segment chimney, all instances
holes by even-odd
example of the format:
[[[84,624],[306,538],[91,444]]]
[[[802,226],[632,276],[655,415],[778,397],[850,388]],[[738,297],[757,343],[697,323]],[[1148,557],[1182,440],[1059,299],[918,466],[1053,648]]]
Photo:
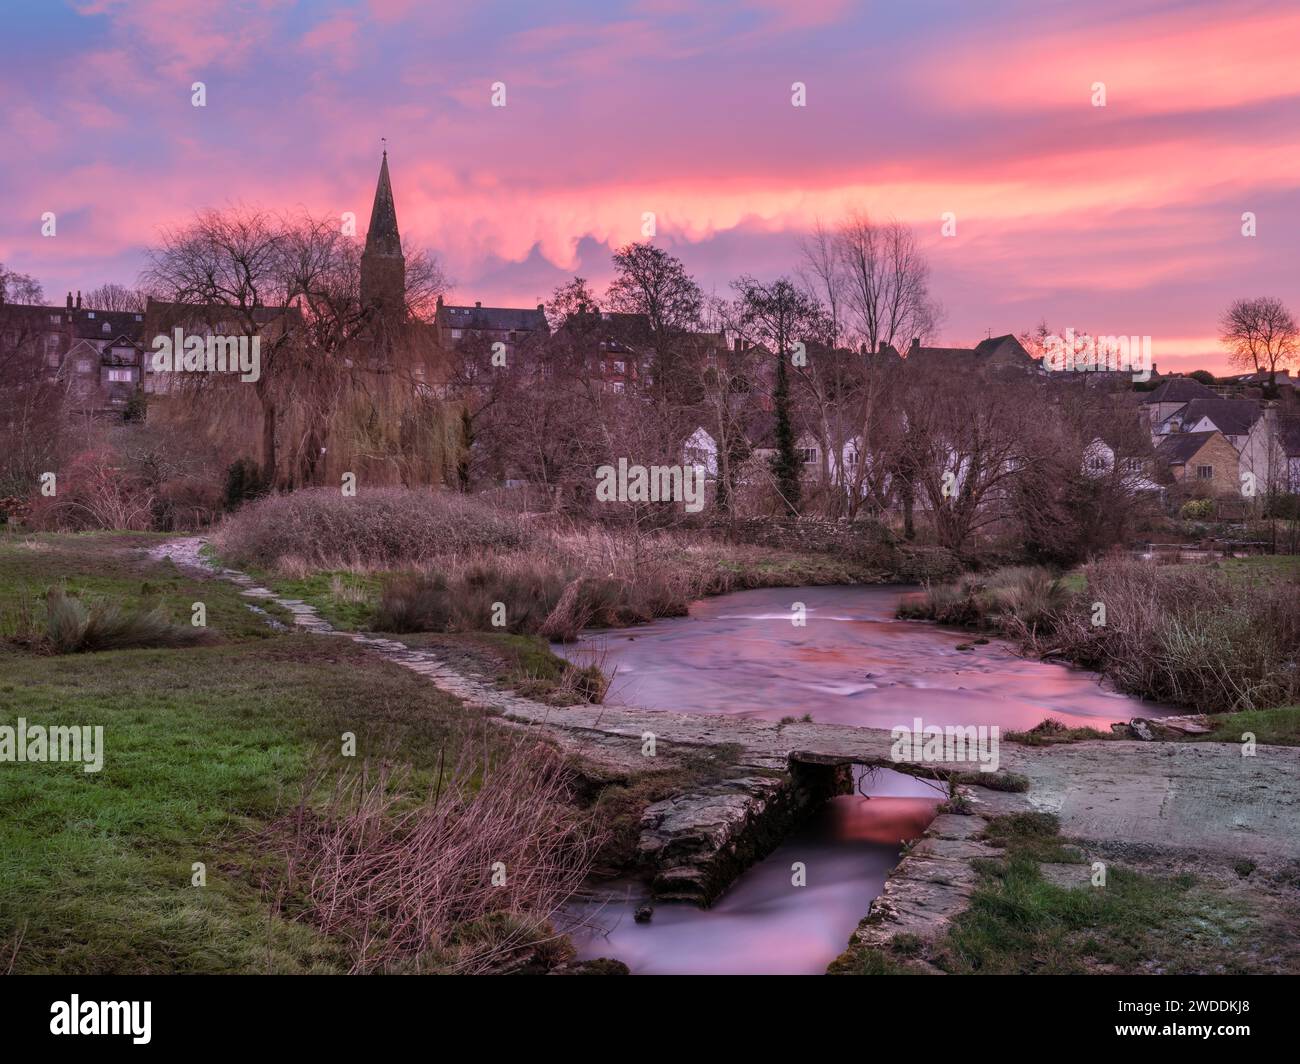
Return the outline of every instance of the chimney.
[[[740,353],[742,350],[742,340],[740,337],[736,337],[733,342],[733,349],[735,353]]]
[[[537,312],[545,312],[545,305],[542,303],[537,303]]]
[[[66,304],[66,309],[73,310],[73,296],[71,291],[68,291],[67,295]]]
[[[919,338],[913,337],[910,344],[909,353],[913,352],[919,349]]]
[[[79,289],[76,294],[76,309],[80,310],[82,306],[82,297]]]
[[[481,309],[482,303],[481,305],[481,301],[476,301],[475,305],[476,309]]]

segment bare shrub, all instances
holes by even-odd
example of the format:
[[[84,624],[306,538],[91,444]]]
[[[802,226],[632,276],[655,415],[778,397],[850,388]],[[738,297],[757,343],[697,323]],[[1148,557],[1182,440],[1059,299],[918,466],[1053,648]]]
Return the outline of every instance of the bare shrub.
[[[427,796],[415,795],[409,775],[386,764],[363,766],[361,773],[340,775],[325,809],[317,812],[306,797],[272,836],[287,858],[284,894],[301,900],[302,918],[351,946],[354,972],[413,971],[483,972],[508,966],[552,935],[547,923],[585,880],[602,839],[569,800],[573,777],[553,748],[530,740],[513,739],[484,766],[477,743],[464,743],[457,763],[439,774]]]
[[[1273,707],[1300,700],[1300,589],[1295,582],[1255,579],[1202,566],[1156,565],[1115,554],[1086,567],[1087,591],[1072,596],[1048,570],[1026,567],[1005,569],[986,577],[968,576],[908,598],[899,608],[899,616],[949,623],[992,626],[1043,654],[1060,655],[1103,672],[1122,691],[1211,713]],[[1105,606],[1104,623],[1094,624],[1094,602]]]
[[[316,568],[345,569],[350,567],[391,568],[418,565],[443,555],[475,549],[496,550],[520,547],[528,538],[527,526],[518,519],[466,497],[445,491],[391,488],[364,489],[351,498],[334,489],[311,489],[257,499],[226,519],[214,538],[219,554],[236,565],[273,569],[286,557],[295,557]]]
[[[74,457],[59,475],[56,495],[36,497],[32,505],[29,520],[34,528],[46,530],[81,530],[102,529],[147,530],[152,527],[155,492],[144,480],[120,466],[110,454],[88,451]]]
[[[1257,581],[1201,566],[1151,566],[1137,561],[1114,556],[1089,567],[1086,600],[1051,642],[1055,649],[1095,663],[1123,690],[1184,705],[1204,713],[1273,707],[1300,699],[1300,611],[1296,605],[1299,589],[1294,582]],[[1093,627],[1087,606],[1094,600],[1106,606],[1106,624]]]
[[[450,624],[452,615],[451,601],[446,580],[441,575],[403,574],[390,581],[383,590],[372,621],[373,627],[380,631],[403,633],[446,630]]]

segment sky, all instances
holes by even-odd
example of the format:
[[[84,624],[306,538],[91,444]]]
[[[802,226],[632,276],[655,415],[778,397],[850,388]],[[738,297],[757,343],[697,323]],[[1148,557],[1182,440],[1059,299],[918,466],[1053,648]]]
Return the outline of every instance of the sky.
[[[148,245],[202,208],[242,205],[356,217],[364,234],[385,137],[404,245],[434,251],[454,281],[454,301],[532,307],[577,272],[603,289],[613,248],[641,237],[644,213],[655,214],[655,242],[681,258],[706,290],[723,296],[741,273],[769,280],[798,269],[801,239],[818,220],[830,226],[852,209],[913,225],[932,266],[932,289],[946,312],[937,342],[962,346],[1046,321],[1053,330],[1150,336],[1160,370],[1227,369],[1216,320],[1233,298],[1275,295],[1300,312],[1300,2],[921,0],[852,3],[844,0],[638,0],[422,2],[415,0],[3,0],[7,59],[0,67],[0,263],[41,280],[49,300],[109,282],[135,284]],[[193,83],[203,82],[207,105],[193,107]],[[44,213],[56,215],[55,236],[41,235]],[[804,83],[806,106],[792,106],[794,82]],[[505,85],[505,106],[492,106],[496,84]],[[1255,236],[1243,235],[1244,213],[1253,214]],[[944,215],[955,216],[955,235],[943,235]]]

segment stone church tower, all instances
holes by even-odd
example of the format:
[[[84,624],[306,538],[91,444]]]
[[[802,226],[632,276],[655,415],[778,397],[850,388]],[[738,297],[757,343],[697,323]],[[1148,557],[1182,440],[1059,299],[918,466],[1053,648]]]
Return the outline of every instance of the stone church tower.
[[[385,149],[382,161],[361,263],[360,290],[362,306],[391,321],[401,321],[405,316],[405,260],[402,251]]]

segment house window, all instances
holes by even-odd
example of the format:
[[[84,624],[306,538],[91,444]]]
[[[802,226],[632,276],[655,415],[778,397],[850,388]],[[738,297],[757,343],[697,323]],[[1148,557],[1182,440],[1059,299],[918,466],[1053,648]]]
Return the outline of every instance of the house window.
[[[452,329],[452,338],[455,340],[461,339],[463,334],[463,330],[457,329]]]
[[[132,380],[132,371],[129,369],[108,369],[108,381],[111,383],[130,383]]]
[[[1210,465],[1198,465],[1196,468],[1196,478],[1202,480],[1209,480],[1213,478],[1213,467]]]
[[[796,448],[796,453],[802,465],[813,465],[817,464],[818,458],[818,453],[817,448],[813,447],[807,448]]]
[[[614,372],[622,375],[625,371],[625,361],[614,361],[613,366]]]
[[[50,315],[49,319],[51,324],[61,324],[61,315],[54,314],[56,315]]]
[[[624,392],[624,383],[621,381],[615,381],[610,383],[612,392],[620,394]]]
[[[1097,456],[1089,458],[1089,467],[1095,471],[1105,471],[1107,467],[1106,461],[1103,457]]]
[[[102,333],[109,333],[111,330],[111,322],[104,322],[102,326]]]
[[[89,360],[83,359],[79,359],[76,364],[77,373],[89,373],[91,368],[91,364]]]

